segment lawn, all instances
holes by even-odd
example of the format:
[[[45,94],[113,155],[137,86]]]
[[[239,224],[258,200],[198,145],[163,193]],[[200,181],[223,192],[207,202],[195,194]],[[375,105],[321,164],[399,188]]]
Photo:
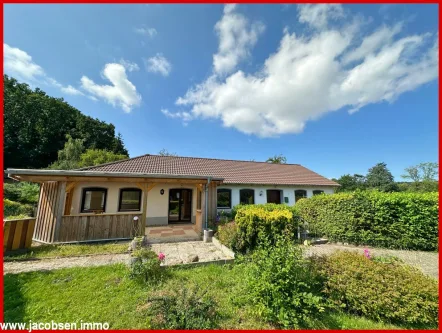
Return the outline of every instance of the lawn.
[[[79,244],[51,245],[41,245],[32,247],[25,252],[17,251],[5,254],[4,261],[20,260],[27,259],[37,259],[50,258],[65,257],[89,255],[104,254],[126,253],[130,242],[113,242],[111,243],[101,243]]]
[[[4,311],[5,322],[27,322],[31,321],[49,322],[53,320],[57,322],[106,322],[114,329],[130,328],[137,329],[149,327],[150,318],[147,314],[147,299],[152,293],[170,289],[175,286],[196,284],[201,288],[208,288],[208,293],[215,298],[221,318],[219,324],[221,329],[271,329],[273,328],[251,312],[251,307],[242,300],[243,275],[240,265],[224,266],[212,265],[189,268],[177,268],[169,269],[170,274],[164,282],[154,287],[129,279],[128,270],[122,263],[116,265],[85,268],[74,268],[51,271],[4,275]],[[329,313],[315,321],[311,328],[356,329],[378,329],[399,328],[394,326],[376,322],[363,318],[340,313]]]

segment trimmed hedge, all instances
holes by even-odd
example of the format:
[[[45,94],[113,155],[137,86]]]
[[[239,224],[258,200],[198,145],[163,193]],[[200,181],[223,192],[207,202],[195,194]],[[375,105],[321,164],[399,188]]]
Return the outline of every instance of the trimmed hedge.
[[[309,223],[309,230],[315,233],[319,233],[327,237],[332,241],[337,241],[389,248],[421,250],[438,250],[438,193],[384,193],[373,191],[360,191],[360,192],[313,196],[312,198],[300,200],[294,207],[294,212]]]
[[[345,251],[335,253],[328,257],[318,258],[316,264],[319,268],[319,273],[323,276],[325,296],[339,308],[368,317],[375,320],[385,320],[394,323],[420,327],[424,326],[437,327],[438,319],[438,284],[436,280],[425,275],[416,268],[395,263],[383,263],[366,257],[357,253]]]
[[[220,226],[218,230],[218,236],[223,244],[238,252],[245,253],[255,249],[259,243],[266,242],[270,245],[275,244],[277,236],[284,234],[288,237],[294,239],[296,229],[297,225],[293,217],[293,213],[289,207],[285,205],[266,204],[264,205],[243,205],[235,207],[236,214],[235,217],[235,222]]]
[[[4,209],[4,218],[7,218],[13,216],[33,216],[33,205],[23,204],[6,199],[3,199]]]

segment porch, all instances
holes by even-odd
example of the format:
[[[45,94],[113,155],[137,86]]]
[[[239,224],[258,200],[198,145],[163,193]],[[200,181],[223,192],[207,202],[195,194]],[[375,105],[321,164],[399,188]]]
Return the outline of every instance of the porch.
[[[151,227],[145,227],[145,233],[148,244],[174,243],[183,242],[193,241],[197,241],[201,240],[201,235],[195,229],[197,228],[192,224],[184,224],[182,225],[174,225]]]
[[[103,173],[78,171],[40,170],[14,170],[8,169],[9,177],[19,181],[41,182],[40,196],[33,239],[42,243],[68,243],[126,239],[146,235],[152,244],[164,242],[195,241],[199,240],[207,220],[213,218],[216,214],[216,188],[223,180],[208,177],[175,175]]]

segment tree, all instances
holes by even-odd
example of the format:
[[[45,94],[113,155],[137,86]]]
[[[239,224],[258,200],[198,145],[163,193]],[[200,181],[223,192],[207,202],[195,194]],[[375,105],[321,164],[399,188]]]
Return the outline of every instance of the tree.
[[[45,92],[38,88],[33,90],[26,84],[20,83],[14,78],[4,75],[4,167],[25,168],[43,168],[57,160],[58,151],[63,149],[66,139],[66,134],[70,134],[75,139],[84,139],[84,147],[94,149],[105,149],[120,154],[127,154],[121,136],[115,136],[115,126],[85,115],[62,99],[48,96]]]
[[[123,160],[128,158],[128,156],[123,154],[116,154],[112,152],[106,150],[92,149],[88,149],[80,156],[79,167],[84,167],[97,165],[116,161]]]
[[[281,154],[280,155],[276,155],[272,157],[269,157],[266,161],[267,163],[278,164],[286,164],[287,160],[286,157]]]
[[[127,159],[129,155],[118,154],[102,149],[89,149],[85,150],[83,143],[85,139],[74,139],[69,135],[65,136],[68,140],[65,144],[64,148],[58,152],[58,160],[49,166],[50,169],[65,170],[70,170],[112,162],[120,160]]]
[[[158,152],[158,155],[163,156],[177,156],[177,154],[175,153],[171,153],[166,149],[164,148]]]
[[[383,192],[391,192],[398,191],[398,186],[394,181],[394,177],[388,169],[386,163],[381,162],[377,164],[368,170],[368,173],[366,177],[366,183],[369,188],[373,189],[377,189]]]
[[[341,185],[342,186],[338,188],[337,192],[341,192],[354,191],[358,189],[365,189],[366,187],[365,181],[365,176],[357,174],[354,174],[353,176],[349,174],[345,174],[335,181]]]
[[[405,174],[400,176],[405,179],[409,179],[413,182],[411,184],[405,183],[408,185],[401,185],[402,190],[410,191],[429,192],[438,191],[438,163],[430,162],[424,162],[426,163],[421,163],[415,166],[411,166],[405,169]]]
[[[58,153],[58,160],[49,166],[50,169],[61,170],[68,170],[77,169],[79,166],[79,162],[82,154],[84,150],[84,144],[83,146],[84,139],[74,139],[68,134],[66,135],[67,141],[62,149]]]
[[[426,163],[421,163],[415,166],[412,166],[405,169],[405,174],[400,176],[405,179],[410,179],[415,182],[430,181],[436,181],[438,177],[438,163],[430,162],[424,162]]]

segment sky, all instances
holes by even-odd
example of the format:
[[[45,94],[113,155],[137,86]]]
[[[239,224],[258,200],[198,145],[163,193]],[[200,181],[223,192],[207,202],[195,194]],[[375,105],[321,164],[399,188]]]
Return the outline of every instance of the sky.
[[[33,87],[38,87],[55,97],[61,97],[85,114],[114,124],[122,136],[131,157],[157,153],[163,148],[178,155],[227,159],[265,161],[268,157],[281,154],[291,163],[301,164],[328,178],[337,178],[344,174],[366,174],[369,168],[384,161],[399,182],[405,168],[423,162],[436,162],[438,158],[438,11],[437,5],[191,5],[52,5],[4,4],[4,72]]]

